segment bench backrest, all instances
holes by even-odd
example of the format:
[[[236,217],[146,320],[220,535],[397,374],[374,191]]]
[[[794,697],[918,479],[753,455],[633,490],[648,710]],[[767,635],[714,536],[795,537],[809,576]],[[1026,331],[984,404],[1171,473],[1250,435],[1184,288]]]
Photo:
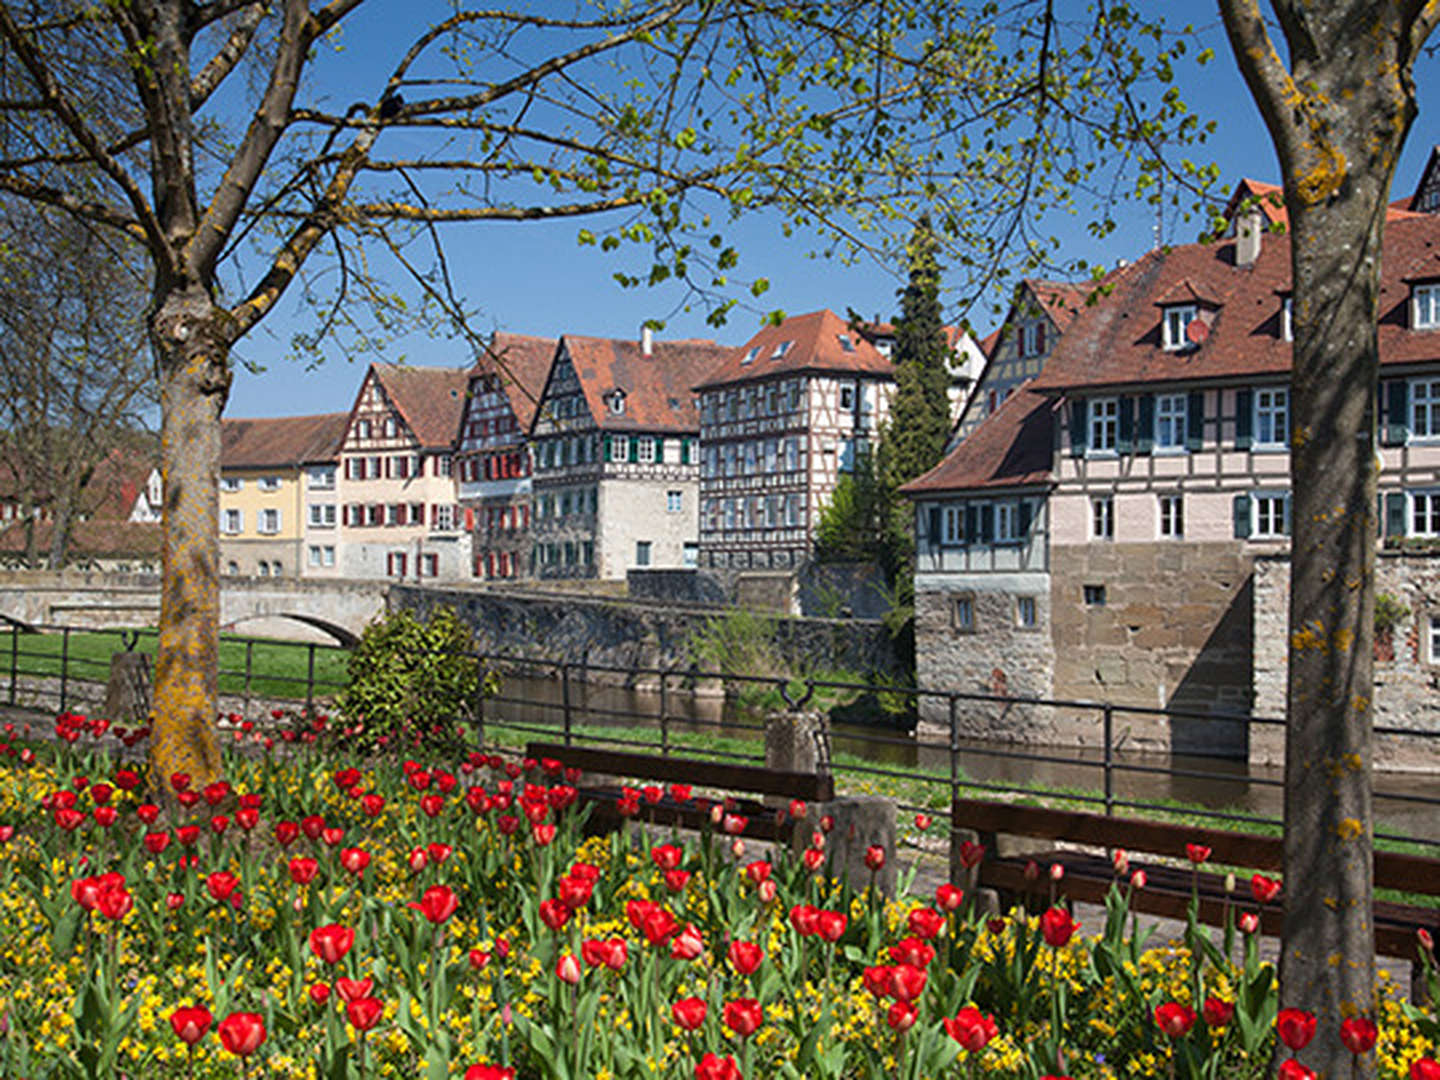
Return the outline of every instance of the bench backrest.
[[[725,791],[798,798],[813,802],[828,802],[834,798],[833,778],[828,775],[776,770],[765,767],[685,757],[642,754],[592,747],[534,742],[527,745],[527,756],[536,759],[553,759],[586,772],[652,780],[663,783],[680,783]]]
[[[1108,816],[1089,812],[960,798],[952,804],[953,826],[985,833],[1002,833],[1179,857],[1183,857],[1188,843],[1210,847],[1213,862],[1275,873],[1284,869],[1283,838],[1202,827]],[[1374,855],[1374,885],[1378,887],[1440,895],[1440,860],[1377,850]]]

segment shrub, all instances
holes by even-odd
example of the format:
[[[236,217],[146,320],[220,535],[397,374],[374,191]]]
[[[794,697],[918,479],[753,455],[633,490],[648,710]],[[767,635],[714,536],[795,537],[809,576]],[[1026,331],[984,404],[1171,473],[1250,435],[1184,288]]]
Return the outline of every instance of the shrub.
[[[405,609],[387,613],[369,623],[349,662],[349,683],[336,703],[353,731],[358,749],[369,751],[399,742],[442,746],[460,740],[460,724],[472,716],[479,694],[495,692],[495,673],[487,673],[482,684],[479,661],[473,654],[473,635],[450,607],[437,607],[423,623]]]

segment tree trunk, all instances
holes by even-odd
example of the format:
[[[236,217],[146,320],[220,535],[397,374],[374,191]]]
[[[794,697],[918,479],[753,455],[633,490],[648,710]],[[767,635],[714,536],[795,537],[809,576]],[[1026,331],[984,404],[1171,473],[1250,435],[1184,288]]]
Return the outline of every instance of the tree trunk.
[[[1389,177],[1350,176],[1348,193],[1292,216],[1294,294],[1298,300],[1292,376],[1292,540],[1285,797],[1285,920],[1280,972],[1282,1003],[1317,1013],[1322,1030],[1303,1060],[1324,1077],[1349,1076],[1353,1058],[1337,1038],[1339,1021],[1351,1015],[1376,1016],[1372,911],[1372,701],[1376,486],[1374,407],[1378,374],[1376,323],[1380,250]],[[1374,1055],[1365,1055],[1359,1075],[1373,1076]]]
[[[162,414],[161,467],[163,490],[162,590],[153,704],[154,718],[150,756],[152,788],[164,790],[172,773],[185,772],[201,785],[220,775],[221,763],[214,725],[218,710],[218,487],[220,452],[220,418],[230,386],[229,343],[222,331],[229,315],[215,306],[202,286],[173,289],[158,296],[149,330],[160,374]]]

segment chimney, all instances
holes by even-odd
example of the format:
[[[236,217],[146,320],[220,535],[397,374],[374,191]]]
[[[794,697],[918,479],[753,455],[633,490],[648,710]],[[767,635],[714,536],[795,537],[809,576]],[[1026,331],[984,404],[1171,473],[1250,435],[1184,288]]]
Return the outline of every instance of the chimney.
[[[1262,213],[1257,209],[1249,209],[1238,217],[1235,224],[1235,266],[1240,267],[1250,267],[1257,261],[1261,250],[1264,227]]]
[[[642,355],[647,358],[653,356],[653,329],[647,325],[642,327],[641,334],[641,347]]]

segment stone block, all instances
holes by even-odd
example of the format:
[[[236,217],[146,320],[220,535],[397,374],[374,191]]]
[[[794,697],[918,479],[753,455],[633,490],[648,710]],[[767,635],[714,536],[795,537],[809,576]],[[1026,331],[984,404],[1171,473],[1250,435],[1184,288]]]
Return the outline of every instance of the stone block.
[[[866,850],[874,845],[883,849],[886,857],[884,866],[874,877],[877,888],[887,897],[894,897],[896,886],[896,821],[895,804],[887,798],[875,796],[845,796],[826,805],[825,812],[833,816],[835,825],[828,839],[831,853],[830,864],[834,873],[848,881],[855,890],[868,889],[873,873],[865,864]]]
[[[150,658],[146,653],[116,652],[112,656],[104,703],[104,717],[113,723],[125,726],[142,726],[148,721],[151,698]]]

